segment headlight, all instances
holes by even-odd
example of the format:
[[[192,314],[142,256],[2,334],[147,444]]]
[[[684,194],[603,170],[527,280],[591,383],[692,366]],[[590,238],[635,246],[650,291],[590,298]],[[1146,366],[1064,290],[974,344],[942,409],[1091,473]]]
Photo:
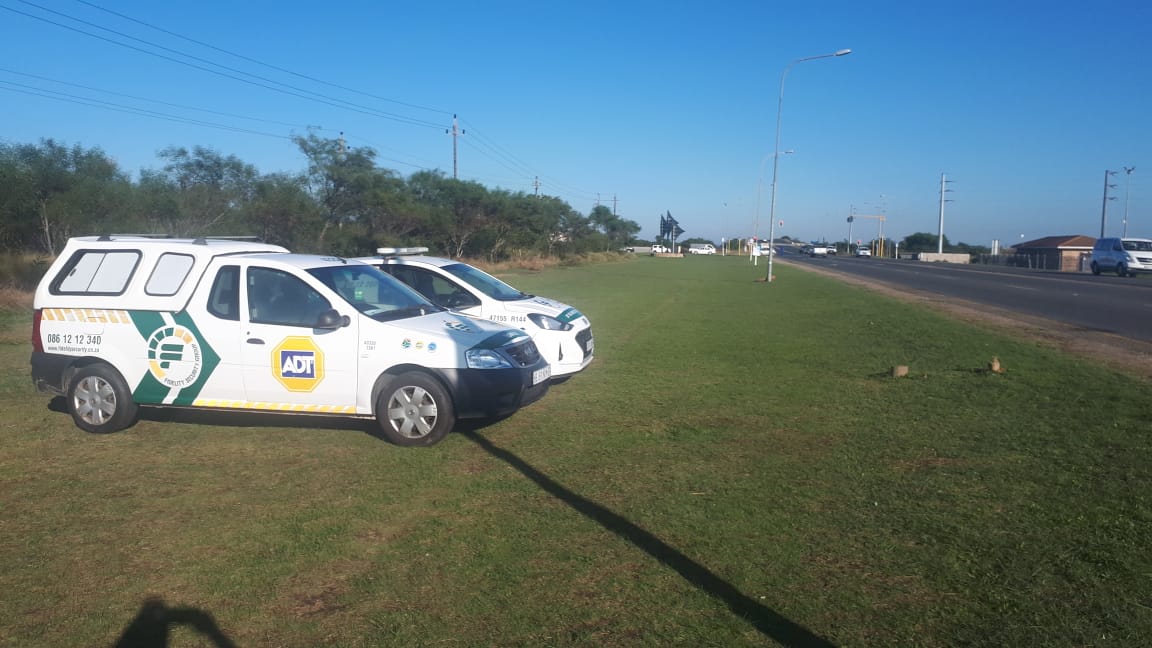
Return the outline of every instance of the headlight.
[[[562,322],[554,317],[538,313],[531,313],[527,316],[532,322],[542,329],[549,330],[566,331],[572,328],[571,324]]]
[[[511,364],[492,349],[471,349],[465,352],[467,365],[470,369],[495,369],[512,368]]]

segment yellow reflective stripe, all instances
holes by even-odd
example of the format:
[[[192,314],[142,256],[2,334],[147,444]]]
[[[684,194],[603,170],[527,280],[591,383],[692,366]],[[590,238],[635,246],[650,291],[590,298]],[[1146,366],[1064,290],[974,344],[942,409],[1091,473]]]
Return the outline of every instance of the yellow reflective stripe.
[[[49,309],[42,309],[42,320],[76,322],[89,322],[123,324],[131,323],[130,317],[127,311],[121,310],[91,309],[63,308],[53,308]]]
[[[242,409],[266,411],[300,412],[326,414],[356,414],[356,406],[343,405],[298,404],[242,401],[213,399],[198,399],[193,402],[193,406],[233,409]]]

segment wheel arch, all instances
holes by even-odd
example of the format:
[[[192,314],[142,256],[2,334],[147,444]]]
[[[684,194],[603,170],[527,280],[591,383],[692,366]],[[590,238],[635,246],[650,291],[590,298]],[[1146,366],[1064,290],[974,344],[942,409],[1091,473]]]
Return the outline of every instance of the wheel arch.
[[[381,392],[385,389],[392,378],[406,373],[417,372],[427,375],[438,382],[455,405],[457,395],[451,384],[439,371],[419,364],[403,363],[388,368],[377,377],[373,385],[371,393],[371,401],[372,415],[376,414],[377,406]]]
[[[103,359],[92,356],[79,356],[70,361],[63,367],[60,379],[60,383],[62,390],[66,393],[71,385],[75,375],[80,371],[88,367],[95,365],[103,365],[116,372],[127,385],[127,381],[123,373],[111,363]]]

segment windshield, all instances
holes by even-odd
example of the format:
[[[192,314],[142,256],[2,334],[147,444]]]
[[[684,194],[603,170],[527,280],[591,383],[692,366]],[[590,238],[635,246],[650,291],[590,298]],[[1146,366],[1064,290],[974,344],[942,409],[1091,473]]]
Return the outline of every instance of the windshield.
[[[330,266],[309,269],[309,273],[334,291],[350,305],[360,312],[378,321],[387,321],[419,316],[443,310],[412,289],[376,268],[367,264],[354,263],[346,265]]]
[[[516,289],[496,278],[472,266],[461,263],[443,266],[443,270],[457,277],[489,297],[501,301],[513,301],[533,297]]]
[[[1129,251],[1144,251],[1142,252],[1152,251],[1152,241],[1124,240],[1123,245],[1124,248]]]

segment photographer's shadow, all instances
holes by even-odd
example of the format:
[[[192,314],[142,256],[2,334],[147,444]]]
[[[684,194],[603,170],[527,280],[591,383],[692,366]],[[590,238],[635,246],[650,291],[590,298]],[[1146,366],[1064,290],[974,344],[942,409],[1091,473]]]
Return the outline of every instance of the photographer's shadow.
[[[171,629],[181,626],[189,627],[210,641],[218,648],[236,648],[236,644],[231,641],[218,626],[211,614],[196,608],[179,606],[170,608],[160,597],[149,597],[144,602],[136,616],[126,628],[115,644],[113,648],[167,648]]]

